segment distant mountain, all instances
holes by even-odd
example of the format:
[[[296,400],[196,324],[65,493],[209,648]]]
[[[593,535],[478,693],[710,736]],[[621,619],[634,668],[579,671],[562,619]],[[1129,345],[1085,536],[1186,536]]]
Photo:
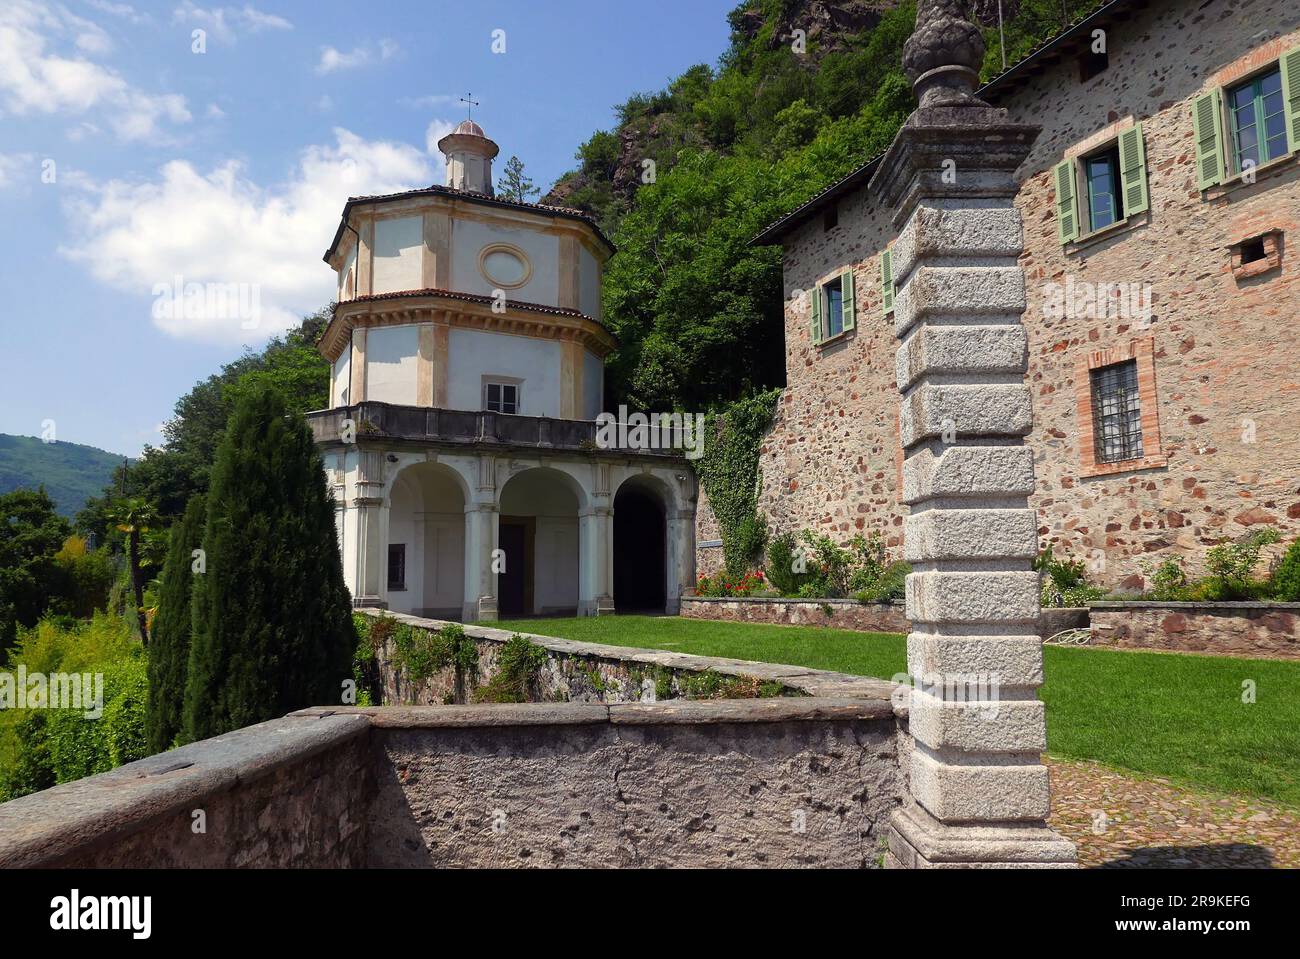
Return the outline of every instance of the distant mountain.
[[[70,518],[81,510],[88,498],[99,495],[112,479],[114,469],[121,464],[123,457],[94,447],[64,442],[46,443],[35,437],[0,434],[0,493],[7,493],[19,488],[35,488],[43,484],[61,514]]]

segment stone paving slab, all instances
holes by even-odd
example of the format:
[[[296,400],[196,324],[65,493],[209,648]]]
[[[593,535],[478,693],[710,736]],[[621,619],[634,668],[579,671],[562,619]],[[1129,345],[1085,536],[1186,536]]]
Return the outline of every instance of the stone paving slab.
[[[1051,827],[1078,845],[1079,866],[1109,868],[1300,868],[1300,811],[1252,797],[1220,794],[1178,785],[1162,779],[1137,779],[1095,763],[1047,759],[1052,785]]]

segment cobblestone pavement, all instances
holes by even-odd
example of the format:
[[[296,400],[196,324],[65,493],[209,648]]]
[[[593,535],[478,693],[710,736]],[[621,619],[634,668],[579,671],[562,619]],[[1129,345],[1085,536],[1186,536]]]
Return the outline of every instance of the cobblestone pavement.
[[[1158,779],[1133,779],[1094,763],[1047,759],[1052,781],[1052,826],[1078,845],[1080,866],[1112,868],[1237,868],[1300,867],[1300,811],[1253,798],[1204,792]]]

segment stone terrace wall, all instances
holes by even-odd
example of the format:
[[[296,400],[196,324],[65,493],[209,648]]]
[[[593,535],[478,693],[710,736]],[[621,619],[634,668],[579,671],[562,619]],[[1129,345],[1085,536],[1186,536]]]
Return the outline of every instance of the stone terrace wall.
[[[1023,183],[1017,204],[1024,220],[1029,364],[1037,490],[1030,503],[1039,512],[1041,545],[1056,544],[1058,556],[1092,559],[1101,550],[1106,568],[1093,578],[1112,588],[1140,589],[1143,559],[1185,558],[1190,574],[1200,574],[1207,546],[1270,524],[1282,529],[1286,541],[1300,534],[1300,442],[1291,424],[1300,418],[1300,383],[1293,358],[1300,347],[1300,261],[1284,249],[1279,269],[1239,282],[1230,272],[1227,245],[1273,227],[1287,232],[1283,246],[1300,236],[1300,165],[1293,159],[1260,173],[1256,185],[1196,191],[1190,100],[1231,64],[1300,43],[1300,7],[1291,0],[1161,0],[1108,30],[1109,68],[1082,84],[1070,58],[996,104],[1008,107],[1014,120],[1042,124],[1043,130],[1019,175]],[[899,459],[893,325],[880,311],[879,253],[897,234],[874,198],[862,189],[839,202],[838,227],[826,232],[819,215],[787,237],[784,270],[787,385],[763,448],[760,507],[777,531],[816,528],[846,540],[856,529],[879,529],[894,550],[901,546],[903,507],[897,502]],[[1075,391],[1085,386],[1075,367],[1091,351],[1128,349],[1134,340],[1151,344],[1159,425],[1167,466],[1101,476],[1082,476]],[[1051,168],[1065,153],[1133,118],[1144,123],[1151,210],[1104,238],[1068,251],[1057,240]],[[1051,319],[1043,315],[1047,284],[1067,281],[1152,284],[1154,320],[1146,330],[1124,317]],[[852,265],[858,306],[856,330],[819,347],[810,346],[807,301],[795,294]]]
[[[1300,603],[1097,603],[1091,607],[1091,643],[1095,645],[1246,657],[1300,660]]]
[[[864,603],[851,599],[793,599],[754,597],[735,599],[720,597],[699,597],[683,596],[680,614],[686,618],[785,625],[811,625],[871,632],[906,633],[911,629],[902,602]]]
[[[651,703],[657,700],[657,672],[664,671],[671,675],[671,699],[682,697],[688,677],[709,672],[753,682],[778,684],[788,696],[854,696],[889,699],[893,686],[883,680],[792,666],[581,642],[525,633],[519,634],[547,651],[547,662],[539,674],[537,696],[542,701],[621,703],[630,702]],[[380,651],[380,676],[387,705],[432,705],[467,701],[474,687],[488,681],[495,672],[500,649],[516,632],[466,623],[464,633],[476,643],[480,662],[475,676],[458,679],[453,668],[445,668],[414,689],[393,666],[391,644]],[[360,610],[375,618],[386,616],[416,628],[437,631],[454,623],[402,614]]]
[[[0,868],[45,867],[217,868],[222,867],[297,868],[347,868],[365,865],[365,827],[374,784],[368,741],[370,724],[364,717],[325,715],[274,720],[173,750],[97,775],[0,804]],[[203,810],[207,831],[194,832],[194,811]]]
[[[905,742],[889,698],[808,698],[611,705],[594,703],[310,709],[0,805],[0,867],[243,867],[760,866],[871,867],[880,862],[885,824],[906,788],[899,752]],[[193,811],[205,811],[207,832],[193,833]]]
[[[893,712],[887,701],[780,699],[758,701],[688,702],[653,705],[554,704],[371,710],[379,788],[369,819],[370,867],[872,867],[880,862],[884,826],[902,795]]]

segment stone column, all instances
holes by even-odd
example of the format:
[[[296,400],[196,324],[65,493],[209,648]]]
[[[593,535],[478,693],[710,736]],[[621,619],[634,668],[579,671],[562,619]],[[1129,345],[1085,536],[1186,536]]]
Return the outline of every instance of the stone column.
[[[354,548],[355,552],[356,574],[353,602],[356,607],[385,607],[388,515],[385,493],[385,450],[357,447],[357,468],[350,507],[355,517],[356,531]]]
[[[609,615],[614,612],[612,592],[612,568],[613,508],[606,505],[596,505],[579,510],[579,616]]]
[[[911,507],[905,529],[906,557],[914,567],[907,580],[907,612],[914,625],[908,640],[908,668],[915,684],[910,696],[910,797],[890,822],[888,864],[906,867],[951,866],[1073,865],[1075,848],[1045,825],[1049,809],[1048,772],[1039,759],[1046,743],[1043,707],[1035,693],[1043,678],[1037,575],[1030,567],[1037,550],[1036,516],[1027,501],[1034,488],[1033,454],[1022,442],[1032,425],[1031,394],[1023,379],[1027,364],[1024,275],[1017,262],[1023,246],[1015,173],[1039,132],[973,96],[984,47],[978,29],[965,18],[968,0],[920,0],[916,31],[905,48],[904,64],[920,102],[883,159],[871,185],[894,210],[898,236],[893,255],[901,439],[905,452],[903,500]]]
[[[676,616],[680,611],[680,599],[685,590],[694,587],[695,531],[695,514],[693,510],[670,508],[666,520],[666,543],[667,561],[666,584],[666,613]]]
[[[498,509],[494,503],[472,503],[465,507],[465,600],[462,615],[466,623],[498,620],[497,575],[493,568],[493,554],[497,547],[498,537]]]

